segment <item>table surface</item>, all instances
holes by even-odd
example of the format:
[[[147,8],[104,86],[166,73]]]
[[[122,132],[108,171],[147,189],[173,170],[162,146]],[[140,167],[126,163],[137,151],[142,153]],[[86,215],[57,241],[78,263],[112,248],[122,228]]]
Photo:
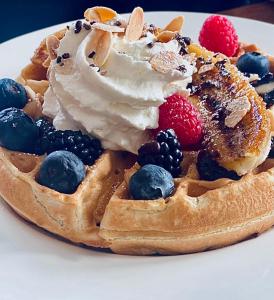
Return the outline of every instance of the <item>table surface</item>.
[[[232,9],[221,11],[219,13],[227,15],[241,17],[253,19],[270,23],[274,24],[274,2],[272,1],[270,1],[265,2],[256,4],[248,5]]]

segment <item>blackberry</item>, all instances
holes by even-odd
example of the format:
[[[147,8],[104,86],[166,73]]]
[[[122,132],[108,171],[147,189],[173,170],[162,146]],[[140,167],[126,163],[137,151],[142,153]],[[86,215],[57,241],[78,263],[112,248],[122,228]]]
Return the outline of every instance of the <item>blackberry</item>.
[[[63,150],[72,152],[76,155],[82,160],[84,164],[89,165],[93,165],[102,153],[103,151],[101,144],[101,142],[97,139],[84,134],[80,131],[64,130],[66,131],[56,130],[51,131],[50,128],[47,133],[41,138],[40,143],[40,147],[43,152],[48,154],[58,150]]]
[[[53,125],[50,121],[45,118],[41,118],[43,117],[40,118],[36,120],[36,124],[39,129],[39,136],[41,137],[45,135],[50,132],[55,131],[55,129]]]
[[[269,158],[274,158],[274,137],[272,137],[271,140],[271,149],[268,155]]]
[[[182,148],[180,143],[173,129],[168,129],[164,131],[161,131],[157,134],[156,139],[143,145],[139,148],[138,153],[137,161],[141,167],[145,165],[150,164],[156,165],[162,167],[171,173],[173,177],[178,177],[181,172],[180,164],[183,158]]]
[[[271,92],[263,94],[262,96],[265,103],[266,103],[266,107],[269,108],[273,105],[274,105],[274,90],[271,91]]]
[[[236,180],[240,179],[240,175],[239,177],[234,171],[229,171],[223,167],[221,166],[215,161],[210,153],[204,150],[203,150],[199,152],[197,160],[197,169],[199,173],[200,177],[201,180],[205,180],[212,181],[216,180],[220,178],[227,178],[231,179]]]

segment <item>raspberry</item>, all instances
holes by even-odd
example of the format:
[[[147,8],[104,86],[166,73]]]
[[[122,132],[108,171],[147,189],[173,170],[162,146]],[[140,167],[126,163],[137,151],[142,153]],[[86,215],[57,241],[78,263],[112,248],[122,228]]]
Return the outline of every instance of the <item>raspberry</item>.
[[[185,98],[178,94],[174,94],[167,98],[165,103],[159,107],[159,127],[155,130],[158,132],[170,128],[174,130],[177,136],[179,141],[184,149],[190,149],[197,148],[202,137],[202,124],[198,110]]]
[[[182,151],[181,146],[173,129],[168,129],[165,131],[160,131],[157,135],[155,141],[148,142],[140,147],[138,151],[138,155],[137,160],[140,166],[145,166],[143,165],[151,164],[156,165],[162,167],[171,173],[173,177],[178,177],[181,172],[180,164],[183,158],[183,154]]]
[[[204,23],[200,32],[199,39],[200,44],[207,49],[211,51],[218,52],[222,53],[229,57],[234,56],[238,48],[239,43],[237,34],[235,29],[232,24],[227,18],[223,16],[214,15],[207,18]]]

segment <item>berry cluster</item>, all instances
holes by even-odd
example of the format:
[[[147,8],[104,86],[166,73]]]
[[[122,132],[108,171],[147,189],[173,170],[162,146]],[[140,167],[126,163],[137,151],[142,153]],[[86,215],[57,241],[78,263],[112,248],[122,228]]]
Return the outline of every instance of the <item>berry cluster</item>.
[[[80,131],[64,130],[66,131],[56,130],[50,122],[45,119],[39,119],[36,123],[39,128],[40,132],[40,137],[37,149],[38,154],[46,153],[48,154],[58,150],[62,150],[69,151],[75,154],[82,160],[84,164],[89,165],[93,165],[102,153],[103,151],[101,143],[98,139],[90,137],[84,134]]]
[[[138,156],[137,160],[140,166],[145,166],[143,165],[151,164],[156,165],[162,167],[171,173],[173,177],[178,177],[181,171],[180,164],[183,158],[182,148],[180,143],[173,129],[167,129],[167,130],[159,132],[156,137],[156,140],[147,143],[141,146],[138,151]]]

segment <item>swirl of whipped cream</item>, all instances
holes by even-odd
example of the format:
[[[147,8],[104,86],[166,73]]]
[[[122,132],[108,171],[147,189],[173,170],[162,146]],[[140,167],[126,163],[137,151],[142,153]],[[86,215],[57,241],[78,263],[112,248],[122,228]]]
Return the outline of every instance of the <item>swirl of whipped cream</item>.
[[[43,109],[44,114],[54,118],[54,124],[57,129],[81,130],[100,139],[105,149],[124,150],[136,153],[138,148],[150,138],[147,129],[158,128],[159,106],[164,102],[167,95],[166,86],[173,82],[180,82],[178,89],[186,91],[186,86],[192,79],[194,68],[188,61],[183,60],[184,72],[172,70],[166,73],[161,73],[154,70],[149,62],[152,56],[163,51],[170,51],[179,53],[181,47],[175,39],[165,43],[155,42],[155,36],[148,32],[147,36],[133,42],[117,35],[113,35],[111,50],[106,62],[100,69],[91,64],[91,60],[88,56],[86,49],[91,37],[92,30],[83,30],[75,35],[73,26],[66,33],[57,51],[59,56],[65,53],[69,53],[71,66],[69,72],[59,72],[60,67],[55,61],[51,63],[49,74],[50,87],[45,94]],[[153,41],[153,48],[147,45]]]

